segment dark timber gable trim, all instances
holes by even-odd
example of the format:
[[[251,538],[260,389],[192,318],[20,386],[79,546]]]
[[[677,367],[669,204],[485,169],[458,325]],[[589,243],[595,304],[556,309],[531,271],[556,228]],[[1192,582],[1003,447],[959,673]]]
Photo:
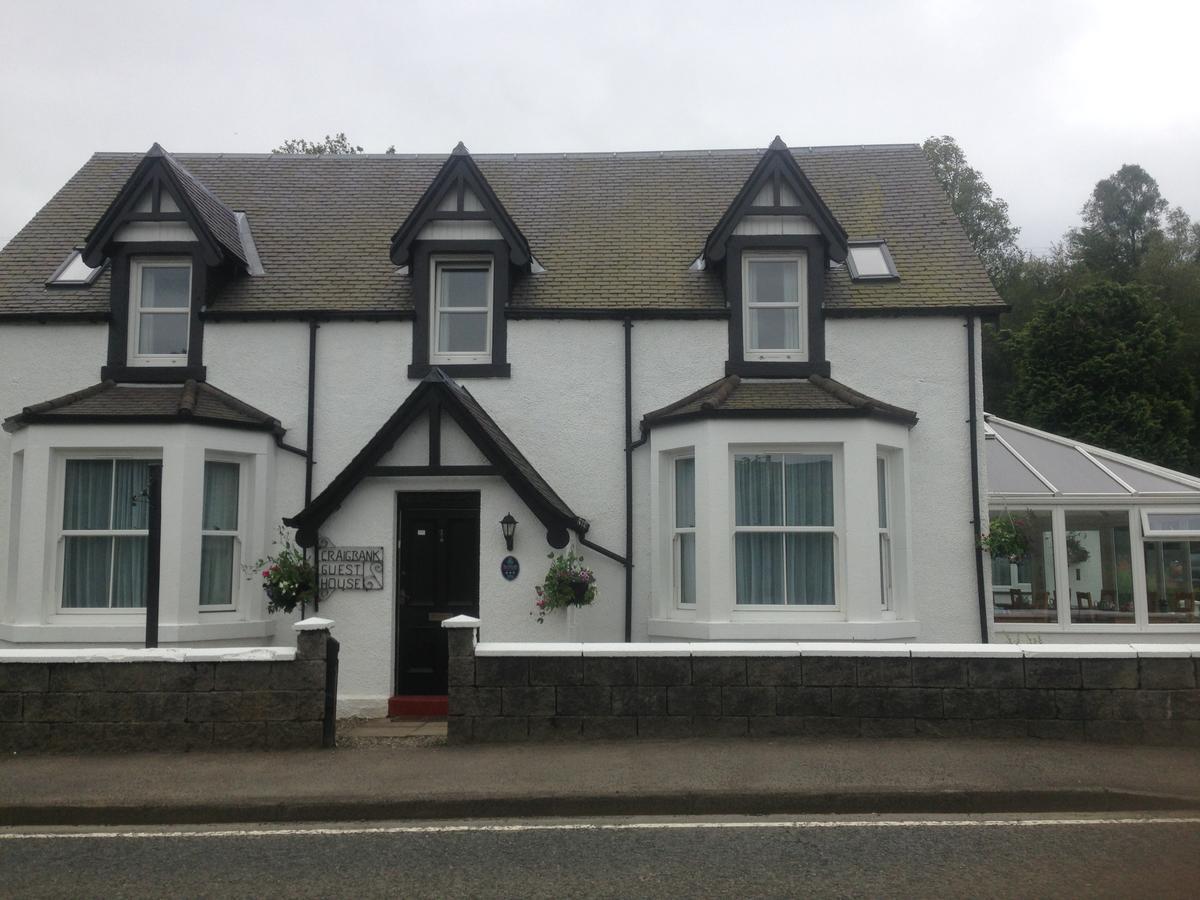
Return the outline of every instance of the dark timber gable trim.
[[[313,546],[320,527],[340,506],[364,477],[495,474],[503,477],[547,529],[547,541],[552,547],[563,548],[569,540],[568,529],[584,536],[589,528],[587,521],[575,515],[470,394],[438,367],[431,371],[355,457],[306,508],[294,516],[283,519],[285,524],[297,530],[297,542],[304,547]],[[423,417],[428,417],[430,431],[429,466],[383,466],[378,464],[407,428]],[[449,415],[488,460],[489,466],[448,466],[441,463],[440,423]]]
[[[845,262],[848,245],[847,233],[822,199],[781,138],[776,136],[770,146],[708,237],[703,254],[711,265],[724,259],[727,245],[741,219],[748,215],[805,216],[812,220],[827,243],[829,258],[836,262]],[[800,202],[800,206],[780,206],[780,186],[785,183]],[[754,206],[753,202],[763,188],[769,184],[772,188],[774,206]]]

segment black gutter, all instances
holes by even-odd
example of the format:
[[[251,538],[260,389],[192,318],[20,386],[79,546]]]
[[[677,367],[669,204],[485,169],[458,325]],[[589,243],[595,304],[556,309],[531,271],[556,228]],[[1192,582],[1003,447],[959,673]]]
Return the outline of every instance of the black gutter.
[[[597,552],[604,556],[613,560],[629,569],[628,559],[602,546],[592,542],[580,535],[578,539],[580,544]]]
[[[632,608],[633,576],[632,566],[633,550],[633,472],[632,399],[632,318],[628,316],[624,320],[624,390],[625,484],[625,589],[624,634],[625,642],[632,642]]]
[[[979,451],[978,442],[978,405],[976,385],[975,318],[969,314],[966,318],[969,383],[968,388],[969,417],[968,421],[970,437],[972,504],[972,544],[974,548],[977,582],[977,590],[982,643],[989,643],[982,549],[977,545],[982,531],[980,499]]]

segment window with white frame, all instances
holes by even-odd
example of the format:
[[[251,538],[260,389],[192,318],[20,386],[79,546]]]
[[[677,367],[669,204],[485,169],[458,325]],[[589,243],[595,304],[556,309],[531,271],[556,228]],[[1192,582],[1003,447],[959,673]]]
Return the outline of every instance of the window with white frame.
[[[129,347],[128,360],[130,365],[157,366],[187,365],[191,312],[191,260],[184,258],[134,258],[130,266],[130,284]]]
[[[890,499],[889,495],[890,485],[887,456],[881,455],[877,457],[878,540],[879,544],[879,563],[882,609],[889,610],[893,608],[893,567]]]
[[[61,539],[62,553],[62,578],[61,605],[62,609],[102,609],[141,608],[145,607],[149,517],[149,468],[156,461],[145,459],[117,458],[71,459],[65,461]]]
[[[1135,620],[1134,584],[1128,510],[1069,509],[1064,512],[1066,555],[1070,605],[1070,622],[1074,624],[1133,624]]]
[[[1151,624],[1192,624],[1200,622],[1200,606],[1196,600],[1200,591],[1200,513],[1193,511],[1157,511],[1143,510],[1141,514],[1146,585],[1147,621]]]
[[[696,520],[695,459],[691,457],[681,457],[674,460],[673,469],[673,522],[672,543],[674,593],[677,604],[690,606],[696,604]]]
[[[431,293],[433,310],[431,332],[431,362],[451,364],[478,364],[491,362],[492,302],[493,288],[492,261],[488,259],[434,258],[431,270]]]
[[[807,358],[807,256],[803,253],[779,254],[748,254],[743,254],[744,354],[745,360],[768,361],[801,361]]]
[[[1056,563],[1053,516],[1050,510],[1011,512],[1005,509],[992,509],[989,520],[1003,519],[1012,523],[1013,527],[1024,536],[1026,548],[1023,554],[1011,557],[998,556],[992,558],[992,578],[994,619],[997,624],[1013,623],[1032,624],[1058,622],[1058,612],[1055,569]]]
[[[234,605],[234,576],[239,564],[239,494],[241,467],[237,462],[210,460],[205,462],[204,471],[201,547],[200,605],[204,608],[230,607]]]
[[[828,607],[836,606],[835,585],[836,538],[833,457],[830,453],[739,453],[734,455],[734,535],[736,604],[749,606],[772,605]]]

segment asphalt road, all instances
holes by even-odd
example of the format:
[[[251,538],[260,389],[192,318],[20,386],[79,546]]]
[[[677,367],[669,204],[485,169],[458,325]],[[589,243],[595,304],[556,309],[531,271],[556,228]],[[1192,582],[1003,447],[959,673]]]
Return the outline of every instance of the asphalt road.
[[[206,828],[117,831],[57,829],[0,831],[0,893],[7,897],[571,897],[850,896],[1031,897],[1195,897],[1200,889],[1200,816],[880,818],[584,820],[300,826],[288,828]]]

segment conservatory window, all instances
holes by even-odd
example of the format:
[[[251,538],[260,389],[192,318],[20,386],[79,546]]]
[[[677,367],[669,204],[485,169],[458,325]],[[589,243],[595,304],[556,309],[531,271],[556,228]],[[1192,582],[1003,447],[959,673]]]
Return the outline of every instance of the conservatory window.
[[[835,606],[835,532],[833,458],[830,454],[800,453],[735,454],[734,461],[735,493],[735,525],[734,529],[736,602],[740,605]]]
[[[1051,512],[1027,510],[1011,514],[1006,510],[992,510],[991,519],[1010,517],[1018,529],[1025,535],[1027,546],[1024,556],[1012,559],[1001,556],[992,558],[992,571],[994,615],[996,623],[1056,623],[1058,619],[1056,593],[1055,564],[1052,517]]]
[[[1066,550],[1070,596],[1070,621],[1074,624],[1135,623],[1132,560],[1128,511],[1067,510],[1065,514]]]
[[[694,605],[696,601],[696,521],[695,498],[695,460],[691,456],[674,460],[673,501],[673,535],[672,539],[674,591],[676,602],[682,605]]]
[[[1197,592],[1200,587],[1200,540],[1148,540],[1143,543],[1146,575],[1148,618],[1149,624],[1172,624],[1200,622],[1197,606]]]
[[[747,360],[772,361],[803,360],[806,355],[803,349],[806,345],[806,254],[776,255],[746,254],[743,266],[743,294],[745,306],[744,339],[744,353]]]
[[[155,461],[141,459],[68,459],[65,464],[64,499],[62,526],[62,609],[144,608],[145,604],[149,514],[148,492],[150,467]]]
[[[130,275],[129,359],[130,365],[157,366],[185,365],[187,361],[191,312],[191,261],[186,259],[140,259],[132,261]]]
[[[206,461],[204,471],[201,549],[200,603],[201,607],[230,607],[234,604],[233,586],[237,566],[240,465],[232,462]]]

